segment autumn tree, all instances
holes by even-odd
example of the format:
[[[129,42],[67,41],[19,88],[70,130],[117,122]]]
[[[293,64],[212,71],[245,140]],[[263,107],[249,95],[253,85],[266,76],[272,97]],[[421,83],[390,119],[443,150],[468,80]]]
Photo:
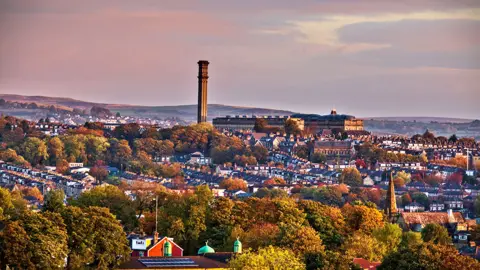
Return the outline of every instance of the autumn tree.
[[[77,206],[83,208],[91,206],[106,207],[120,220],[126,231],[133,230],[137,225],[137,220],[134,206],[128,196],[116,186],[106,185],[108,186],[98,186],[90,190],[84,192],[76,199],[69,200],[71,206]]]
[[[260,224],[255,224],[247,231],[240,235],[240,237],[245,248],[250,248],[255,251],[259,249],[259,248],[263,248],[267,247],[271,245],[276,245],[278,237],[279,237],[280,231],[279,227],[275,224],[267,223],[258,223]]]
[[[394,184],[396,188],[403,187],[405,184],[404,179],[399,177],[394,179]]]
[[[226,178],[220,182],[220,187],[225,189],[228,190],[242,190],[246,191],[248,189],[246,181],[242,179],[235,178]]]
[[[402,179],[404,184],[408,184],[411,180],[411,174],[407,173],[403,171],[400,171],[396,173],[395,178],[396,179],[400,178],[401,179]]]
[[[306,219],[312,228],[313,228],[318,232],[323,243],[328,247],[334,249],[338,247],[343,243],[344,237],[346,234],[346,226],[345,221],[340,209],[322,204],[321,203],[308,200],[303,200],[298,203],[300,209],[302,209],[306,214]]]
[[[69,168],[69,163],[64,159],[58,159],[56,162],[56,169],[55,171],[60,174],[66,174],[68,172]]]
[[[284,269],[286,270],[305,269],[305,266],[301,259],[294,254],[291,250],[284,248],[279,248],[271,246],[264,248],[260,248],[256,253],[251,251],[247,251],[234,257],[233,259],[229,261],[229,267],[232,269],[252,269],[276,269],[280,270]]]
[[[25,141],[21,146],[22,154],[25,159],[33,165],[43,164],[48,158],[47,146],[46,146],[45,142],[38,138],[34,137],[30,137],[25,140]]]
[[[37,213],[30,211],[26,211],[18,221],[11,222],[7,223],[6,227],[0,236],[2,258],[1,261],[13,267],[21,269],[59,269],[63,267],[68,250],[67,241],[67,233],[62,219],[59,214],[50,212],[42,213]]]
[[[61,137],[62,141],[64,142],[66,159],[70,162],[80,162],[87,163],[88,161],[85,146],[86,137],[83,135],[67,135]]]
[[[423,243],[408,247],[404,247],[395,252],[392,253],[385,258],[382,263],[377,269],[381,270],[408,269],[406,270],[423,269],[477,269],[480,267],[480,263],[476,260],[467,256],[460,255],[454,246],[446,245],[436,245],[432,243]]]
[[[29,162],[25,160],[22,156],[18,155],[16,151],[12,149],[7,149],[4,151],[0,151],[0,159],[6,162],[10,162],[16,165],[25,166],[25,167],[29,167],[31,166]]]
[[[66,226],[67,231],[69,236],[68,243],[69,252],[67,262],[67,269],[77,269],[89,267],[94,267],[98,269],[111,269],[128,260],[130,253],[130,249],[122,227],[118,220],[110,213],[108,209],[99,207],[88,207],[83,209],[76,207],[68,206],[62,213]],[[111,239],[117,239],[112,242]]]
[[[94,164],[98,161],[102,161],[105,159],[105,155],[108,148],[110,146],[108,141],[106,137],[100,136],[87,135],[86,137],[85,146],[85,153],[86,153],[89,164]]]
[[[433,187],[437,187],[441,185],[443,182],[443,181],[442,177],[437,176],[433,175],[429,175],[431,176],[427,176],[424,180],[424,182]]]
[[[360,231],[356,231],[352,236],[348,238],[344,245],[344,249],[346,250],[346,255],[350,258],[363,258],[370,261],[377,262],[382,260],[387,251],[385,246],[381,243],[373,236]]]
[[[350,228],[351,230],[355,231],[359,230],[368,233],[372,232],[375,229],[383,227],[384,223],[383,214],[376,209],[363,205],[351,205],[347,204],[342,208],[342,212],[345,217],[346,223]]]
[[[277,177],[273,177],[264,181],[263,184],[264,186],[277,185],[282,185],[286,184],[286,182],[283,178]]]
[[[355,168],[347,168],[343,170],[339,178],[339,182],[342,183],[346,184],[350,186],[361,186],[363,183],[362,178],[359,171]]]
[[[55,164],[61,159],[64,157],[64,149],[65,147],[63,142],[57,137],[52,137],[48,142],[48,152],[50,164]]]
[[[95,178],[97,182],[97,183],[101,183],[107,179],[108,175],[108,171],[106,167],[101,163],[97,163],[95,166],[90,169],[89,174]]]
[[[296,135],[300,135],[302,131],[299,126],[298,122],[296,120],[292,119],[287,119],[285,122],[285,131],[287,134]]]
[[[264,164],[267,162],[268,154],[268,149],[261,145],[255,145],[252,149],[252,153],[253,155],[260,164]]]
[[[31,196],[37,199],[38,201],[43,202],[43,195],[40,190],[36,187],[27,187],[22,190],[24,196]]]
[[[106,160],[110,163],[115,166],[117,166],[122,169],[125,169],[129,163],[132,158],[132,149],[131,149],[127,140],[118,140],[114,138],[112,138],[109,142],[110,146],[107,151],[106,158]]]
[[[266,120],[262,118],[257,118],[255,121],[254,127],[254,131],[259,132],[265,132],[268,126],[268,124]]]

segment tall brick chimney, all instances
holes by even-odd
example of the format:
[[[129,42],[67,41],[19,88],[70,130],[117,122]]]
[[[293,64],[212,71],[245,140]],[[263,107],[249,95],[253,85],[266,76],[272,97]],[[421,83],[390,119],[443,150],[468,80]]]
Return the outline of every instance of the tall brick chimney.
[[[198,123],[206,122],[207,120],[207,93],[208,87],[207,87],[209,75],[208,77],[208,68],[209,62],[205,60],[200,60],[198,63],[199,68],[198,79]]]

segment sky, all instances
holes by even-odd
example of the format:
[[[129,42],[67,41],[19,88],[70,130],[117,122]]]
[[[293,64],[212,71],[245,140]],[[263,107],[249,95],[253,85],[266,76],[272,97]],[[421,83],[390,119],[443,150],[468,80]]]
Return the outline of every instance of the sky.
[[[300,112],[325,114],[335,107],[338,113],[352,114],[361,117],[388,116],[435,116],[480,119],[480,0],[405,0],[401,1],[365,0],[166,0],[0,0],[0,93],[70,97],[88,101],[145,105],[168,105],[195,104],[197,100],[197,60],[210,60],[208,103],[284,109]]]

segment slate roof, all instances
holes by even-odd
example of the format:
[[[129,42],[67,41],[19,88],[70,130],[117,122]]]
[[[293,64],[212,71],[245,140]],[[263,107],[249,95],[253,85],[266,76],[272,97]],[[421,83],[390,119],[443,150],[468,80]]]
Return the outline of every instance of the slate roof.
[[[422,224],[424,225],[433,223],[440,224],[447,224],[452,222],[449,222],[449,217],[447,212],[411,212],[413,213],[406,212],[402,212],[401,215],[405,223],[409,225],[414,224]],[[453,212],[453,223],[465,222],[465,220],[460,212]]]

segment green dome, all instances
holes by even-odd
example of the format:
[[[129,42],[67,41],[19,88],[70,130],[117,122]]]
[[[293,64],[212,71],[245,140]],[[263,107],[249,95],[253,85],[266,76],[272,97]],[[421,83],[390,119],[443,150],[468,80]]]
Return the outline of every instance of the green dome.
[[[208,240],[205,245],[206,246],[201,247],[198,251],[198,255],[204,254],[207,253],[215,253],[215,250],[209,246],[208,245]]]
[[[234,243],[234,253],[242,253],[242,244],[239,239],[238,237],[237,239]]]

